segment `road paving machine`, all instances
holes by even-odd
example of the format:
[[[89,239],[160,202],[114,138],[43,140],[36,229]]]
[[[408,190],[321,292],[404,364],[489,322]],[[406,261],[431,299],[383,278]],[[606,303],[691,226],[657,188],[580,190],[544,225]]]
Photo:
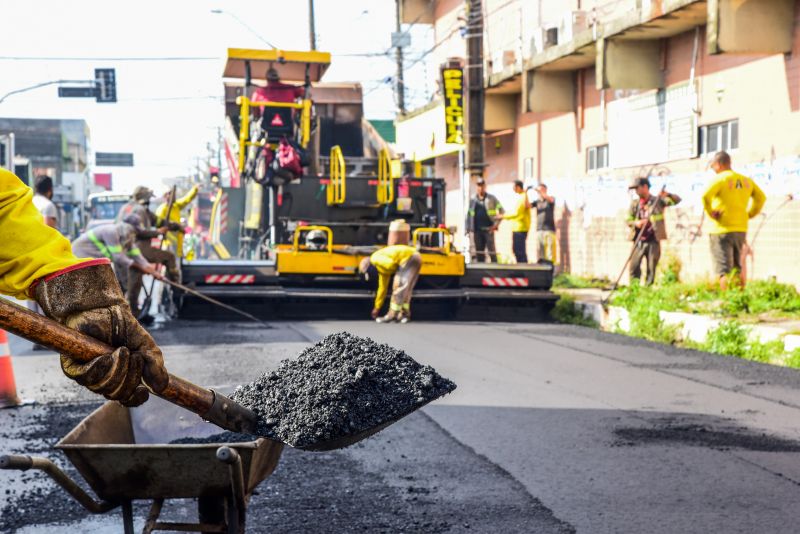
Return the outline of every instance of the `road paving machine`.
[[[224,73],[226,97],[227,157],[236,187],[220,187],[214,198],[209,233],[217,259],[186,261],[182,266],[184,284],[265,319],[369,317],[375,289],[358,276],[359,261],[386,244],[390,222],[403,218],[411,227],[413,245],[419,247],[423,263],[413,298],[415,319],[529,320],[544,317],[557,297],[550,291],[553,267],[546,265],[467,264],[464,254],[453,247],[453,236],[445,226],[445,180],[424,175],[419,164],[398,158],[363,116],[361,85],[320,82],[330,63],[330,53],[316,51],[229,49]],[[219,311],[187,293],[178,296],[179,317],[213,318]],[[291,96],[284,101],[260,99],[257,94],[264,72],[278,88]]]

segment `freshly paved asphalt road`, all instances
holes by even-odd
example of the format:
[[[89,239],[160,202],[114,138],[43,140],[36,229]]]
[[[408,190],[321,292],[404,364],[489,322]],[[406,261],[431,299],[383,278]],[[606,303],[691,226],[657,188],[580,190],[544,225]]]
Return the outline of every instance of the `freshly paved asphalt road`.
[[[378,325],[367,322],[274,323],[272,330],[245,323],[176,322],[155,333],[172,372],[204,385],[228,386],[244,382],[328,333],[344,330],[396,346],[458,383],[457,391],[354,448],[318,455],[287,450],[274,476],[266,481],[250,505],[250,531],[305,532],[559,532],[616,533],[797,532],[800,526],[800,372],[666,347],[578,327],[549,324],[413,323],[406,325]],[[97,400],[62,377],[53,354],[15,356],[14,364],[21,394],[44,404],[0,412],[0,450],[45,449],[37,454],[59,455],[43,446],[60,437],[74,422],[61,413],[87,414]],[[66,526],[51,523],[64,518],[73,532],[118,532],[118,512],[90,519],[36,476],[0,472],[0,487],[12,488],[6,496],[0,490],[0,532],[28,523],[20,532],[64,532]],[[189,520],[192,503],[173,508],[172,513]],[[21,355],[27,346],[15,340],[11,350]],[[30,494],[30,487],[42,487],[45,497]],[[58,508],[39,514],[49,503],[58,503]],[[146,510],[136,508],[139,524]],[[28,503],[25,513],[10,512]]]

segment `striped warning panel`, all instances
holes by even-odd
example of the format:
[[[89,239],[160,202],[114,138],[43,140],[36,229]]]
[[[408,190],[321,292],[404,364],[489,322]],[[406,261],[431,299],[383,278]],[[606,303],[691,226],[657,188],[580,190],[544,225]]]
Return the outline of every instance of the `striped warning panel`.
[[[227,232],[228,214],[228,197],[227,193],[223,193],[220,199],[219,211],[220,227],[220,233],[224,234]]]
[[[254,284],[255,280],[255,275],[233,274],[213,274],[209,275],[205,275],[204,280],[205,284]]]
[[[490,287],[525,287],[529,286],[529,282],[527,278],[521,277],[482,277],[482,285]]]

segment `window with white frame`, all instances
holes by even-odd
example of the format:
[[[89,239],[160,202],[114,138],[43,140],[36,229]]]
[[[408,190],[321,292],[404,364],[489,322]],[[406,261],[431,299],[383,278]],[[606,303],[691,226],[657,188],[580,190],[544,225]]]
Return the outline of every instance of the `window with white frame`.
[[[739,147],[738,136],[738,119],[707,125],[701,126],[698,133],[698,155],[701,156],[715,153],[724,150],[726,151],[735,149]]]
[[[587,171],[599,170],[607,168],[609,165],[609,144],[597,146],[587,148]]]

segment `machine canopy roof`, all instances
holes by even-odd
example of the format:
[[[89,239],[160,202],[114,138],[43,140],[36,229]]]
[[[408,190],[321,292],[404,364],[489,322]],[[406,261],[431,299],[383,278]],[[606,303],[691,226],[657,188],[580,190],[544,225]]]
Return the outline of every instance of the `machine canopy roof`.
[[[245,62],[249,60],[251,68],[250,74],[253,79],[264,79],[268,68],[272,65],[278,72],[282,82],[304,82],[305,78],[306,65],[309,65],[309,76],[311,82],[319,82],[330,64],[330,53],[317,51],[287,51],[275,49],[268,50],[229,48],[223,78],[245,79]]]

